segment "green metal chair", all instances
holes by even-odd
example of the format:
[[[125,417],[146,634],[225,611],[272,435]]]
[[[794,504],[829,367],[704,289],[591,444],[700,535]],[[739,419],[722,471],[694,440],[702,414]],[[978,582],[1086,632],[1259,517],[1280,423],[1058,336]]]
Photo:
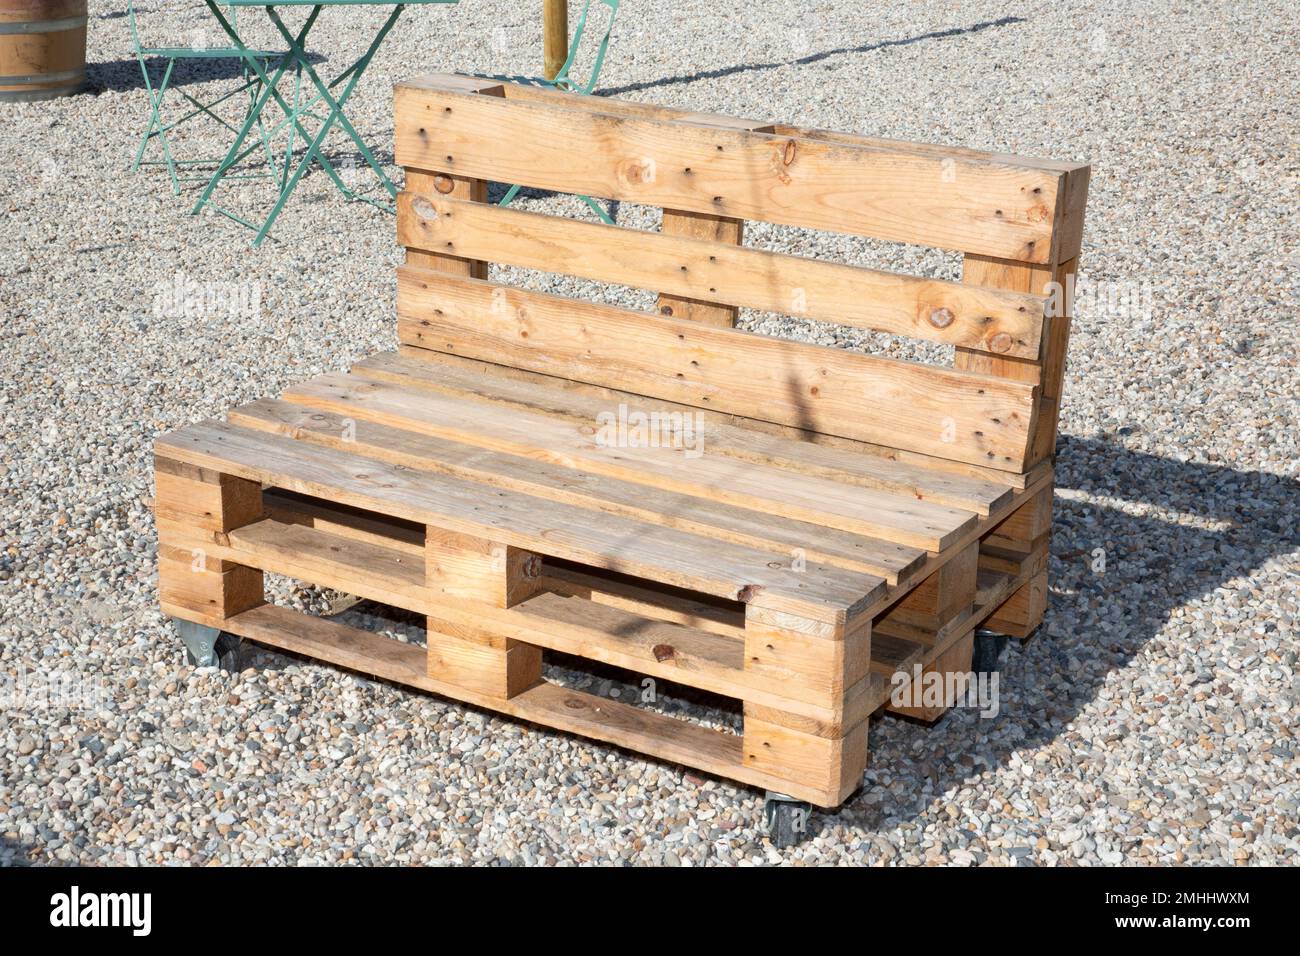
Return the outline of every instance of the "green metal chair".
[[[550,88],[589,96],[596,87],[616,20],[620,0],[587,0],[577,23],[566,59],[553,79],[535,76],[517,76],[497,75],[490,78]],[[608,19],[605,30],[598,44],[596,54],[589,74],[585,83],[576,82],[570,74],[581,47],[589,13],[593,2],[608,9]],[[614,225],[613,220],[599,203],[587,196],[578,196],[605,224]],[[504,207],[514,200],[521,188],[518,184],[511,186],[497,205]]]
[[[230,45],[208,46],[153,46],[143,43],[137,22],[135,0],[127,0],[127,11],[135,56],[140,66],[151,109],[148,127],[142,135],[132,168],[137,171],[141,165],[163,165],[167,167],[174,194],[179,195],[181,181],[209,181],[210,175],[178,175],[178,167],[220,164],[220,159],[178,159],[173,156],[169,134],[183,123],[204,115],[236,133],[238,128],[213,110],[230,99],[246,94],[245,118],[256,101],[261,87],[261,78],[249,69],[236,48]],[[171,86],[176,63],[182,60],[241,60],[241,80],[238,86],[209,101],[201,101],[180,86]],[[187,102],[192,109],[171,122],[163,122],[163,99],[170,88]],[[231,178],[260,178],[265,175],[278,176],[278,169],[271,145],[271,134],[258,118],[261,146],[266,151],[270,172]],[[144,160],[151,139],[160,143],[163,156],[162,160]],[[281,59],[283,52],[257,50],[253,53],[264,64]],[[157,83],[150,75],[149,60],[162,61],[164,65]],[[230,7],[231,19],[236,12]]]

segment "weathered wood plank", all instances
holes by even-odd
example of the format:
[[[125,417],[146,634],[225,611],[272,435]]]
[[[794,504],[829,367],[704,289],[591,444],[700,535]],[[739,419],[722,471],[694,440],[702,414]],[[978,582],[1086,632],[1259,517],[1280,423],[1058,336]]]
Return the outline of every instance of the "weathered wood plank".
[[[1046,297],[978,288],[961,283],[886,272],[861,267],[743,247],[733,243],[631,229],[457,200],[451,196],[402,194],[398,198],[398,242],[412,249],[549,271],[665,292],[684,298],[773,311],[1034,360],[1038,358]]]
[[[765,423],[704,409],[699,410],[708,429],[708,454],[780,469],[791,474],[825,478],[844,484],[883,491],[985,515],[1011,500],[1012,490],[1032,484],[1016,474],[979,469],[990,478],[969,477],[923,463],[896,460],[893,456],[909,454],[892,449],[889,457],[863,450],[881,448],[843,439],[854,447],[821,444],[758,430]],[[592,421],[604,410],[623,402],[633,406],[645,399],[628,391],[585,384],[414,347],[401,353],[375,353],[351,368],[358,376],[539,413],[568,420]],[[693,407],[673,402],[662,406],[668,411],[689,412]],[[930,457],[927,462],[944,467],[958,464]]]
[[[638,116],[596,112],[561,101],[512,101],[510,85],[502,85],[499,96],[462,92],[433,76],[398,84],[395,90],[396,159],[399,165],[450,171],[462,175],[717,215],[839,231],[982,254],[1046,262],[1053,245],[1051,221],[1063,173],[958,151],[942,155],[905,144],[868,146]]]
[[[1035,388],[1005,380],[693,323],[582,301],[406,268],[399,270],[399,331],[405,342],[601,385],[618,385],[641,394],[868,441],[885,442],[946,458],[1020,471],[1033,421]]]
[[[770,512],[928,550],[940,550],[977,522],[971,513],[865,489],[845,487],[829,481],[715,460],[706,454],[686,456],[698,443],[692,440],[680,448],[651,446],[618,439],[615,410],[608,413],[615,421],[570,423],[481,404],[472,404],[432,392],[418,393],[388,383],[331,373],[290,389],[283,396],[286,401],[468,444],[766,512]]]

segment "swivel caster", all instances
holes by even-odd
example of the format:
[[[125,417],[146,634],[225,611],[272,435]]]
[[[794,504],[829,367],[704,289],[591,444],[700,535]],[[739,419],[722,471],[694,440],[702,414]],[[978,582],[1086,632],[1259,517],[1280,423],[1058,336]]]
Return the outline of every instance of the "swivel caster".
[[[1008,636],[996,633],[979,627],[975,632],[972,665],[972,670],[976,673],[994,673],[1000,670],[1001,662],[1008,640]]]
[[[238,636],[210,627],[179,619],[172,619],[177,631],[186,649],[186,657],[189,664],[196,667],[215,666],[228,673],[238,673],[242,668],[242,641]]]
[[[764,827],[774,846],[781,849],[797,845],[805,839],[808,833],[811,814],[811,805],[788,796],[768,791],[765,797],[763,813]]]

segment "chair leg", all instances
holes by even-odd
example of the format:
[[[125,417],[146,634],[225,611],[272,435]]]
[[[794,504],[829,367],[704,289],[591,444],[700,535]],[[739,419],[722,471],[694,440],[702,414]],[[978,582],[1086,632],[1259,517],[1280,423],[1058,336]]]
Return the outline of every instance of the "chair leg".
[[[165,137],[165,129],[162,123],[161,112],[163,98],[174,64],[174,59],[169,61],[159,86],[155,89],[149,76],[148,69],[142,57],[139,61],[147,93],[150,97],[151,113],[147,128],[141,138],[134,162],[131,167],[132,171],[138,171],[149,141],[154,136]]]
[[[172,186],[173,195],[180,196],[179,182],[176,171],[176,164],[171,152],[166,127],[160,124],[157,132],[162,148]],[[174,58],[168,61],[168,65],[159,87],[155,110],[155,117],[160,123],[161,119],[159,111],[176,62]]]
[[[263,117],[259,114],[257,118],[258,134],[267,158],[269,170],[272,179],[279,179],[279,174],[271,141]],[[251,111],[261,93],[261,81],[255,77],[250,82],[248,89],[250,97],[248,107]],[[248,70],[245,66],[245,78],[248,79]]]
[[[596,214],[606,225],[615,225],[614,221],[600,204],[590,197],[580,194],[579,198],[583,200]]]

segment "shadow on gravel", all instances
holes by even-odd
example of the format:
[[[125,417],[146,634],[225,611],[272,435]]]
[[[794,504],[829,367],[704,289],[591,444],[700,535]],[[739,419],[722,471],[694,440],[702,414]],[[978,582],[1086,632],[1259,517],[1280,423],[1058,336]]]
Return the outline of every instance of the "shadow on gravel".
[[[123,92],[146,89],[139,63],[133,56],[116,60],[87,64],[86,93],[97,94],[108,91]],[[169,84],[169,88],[222,80],[243,80],[245,65],[238,57],[179,60],[176,62]],[[151,82],[156,89],[166,70],[167,61],[159,57],[146,58]],[[308,60],[314,65],[329,61],[324,55],[309,53]],[[280,92],[291,100],[293,90],[282,87]],[[309,79],[304,76],[304,89],[311,89]],[[271,72],[276,67],[272,61]]]
[[[970,711],[950,712],[936,726],[919,732],[951,735],[950,759],[917,767],[917,794],[910,806],[864,805],[860,794],[843,807],[854,826],[875,829],[888,817],[908,819],[932,809],[936,795],[985,769],[1006,763],[1013,751],[1042,746],[1057,737],[1095,697],[1108,674],[1129,664],[1166,624],[1171,612],[1300,547],[1300,483],[1286,477],[1211,464],[1182,462],[1128,449],[1113,440],[1060,436],[1057,463],[1057,492],[1053,513],[1050,605],[1042,629],[1021,649],[1011,649],[1004,670],[1003,689],[1013,695],[993,724]],[[1153,506],[1176,515],[1171,518],[1129,514],[1120,504]],[[912,735],[889,742],[890,756],[906,766],[910,757],[897,749],[914,744]],[[1197,684],[1219,683],[1209,669],[1183,675]],[[1095,571],[1096,548],[1105,551],[1105,573]],[[1028,700],[1019,690],[1049,688],[1051,692]],[[1277,625],[1265,622],[1266,633]]]
[[[0,835],[0,867],[30,867],[29,856],[31,848]]]
[[[979,22],[970,26],[929,32],[906,38],[871,42],[855,46],[834,48],[787,60],[739,65],[683,74],[601,90],[595,95],[614,96],[660,87],[680,85],[739,74],[813,64],[838,56],[873,52],[881,49],[955,37],[980,32],[984,30],[1027,22],[1027,17],[1007,16],[995,20]]]

